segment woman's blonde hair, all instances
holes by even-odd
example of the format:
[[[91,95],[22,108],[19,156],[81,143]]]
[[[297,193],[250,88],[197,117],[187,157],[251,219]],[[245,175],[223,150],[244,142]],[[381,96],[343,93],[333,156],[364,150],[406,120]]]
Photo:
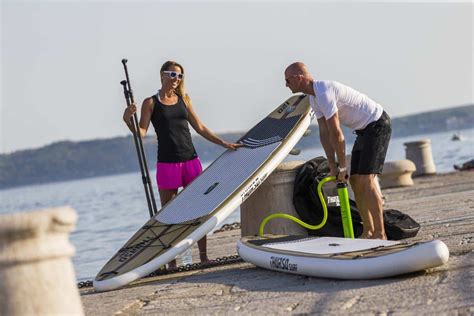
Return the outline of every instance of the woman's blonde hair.
[[[178,86],[175,91],[175,93],[181,97],[184,101],[187,106],[191,105],[191,101],[188,95],[186,94],[185,89],[184,79],[185,77],[183,76]],[[170,67],[175,66],[180,68],[181,69],[181,73],[184,75],[184,69],[180,64],[174,61],[166,61],[162,66],[160,70],[160,73],[164,71],[168,71]]]

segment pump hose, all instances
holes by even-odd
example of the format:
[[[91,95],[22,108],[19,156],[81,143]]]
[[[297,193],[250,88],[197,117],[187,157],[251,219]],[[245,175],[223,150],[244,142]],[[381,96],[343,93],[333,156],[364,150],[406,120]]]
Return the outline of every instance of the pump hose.
[[[317,192],[323,208],[323,218],[320,224],[316,225],[312,225],[308,224],[293,216],[287,214],[281,213],[272,214],[268,216],[261,222],[259,230],[259,236],[264,238],[264,228],[268,221],[277,218],[282,218],[291,220],[305,228],[312,230],[316,230],[322,228],[326,223],[328,215],[327,207],[325,201],[325,199],[322,193],[322,186],[326,183],[330,181],[335,181],[337,177],[331,176],[325,178],[320,181],[317,187]]]

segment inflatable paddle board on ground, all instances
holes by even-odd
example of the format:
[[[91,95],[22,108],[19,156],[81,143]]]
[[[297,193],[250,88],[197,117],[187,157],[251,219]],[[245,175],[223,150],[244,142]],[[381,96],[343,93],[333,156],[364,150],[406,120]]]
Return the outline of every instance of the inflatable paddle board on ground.
[[[223,222],[265,179],[289,153],[307,129],[314,115],[310,107],[308,97],[304,95],[295,95],[279,106],[242,137],[238,142],[246,145],[236,150],[227,150],[217,159],[196,179],[185,189],[167,204],[136,233],[112,258],[100,271],[93,282],[94,288],[98,291],[112,290],[149,274],[170,261]]]
[[[449,251],[446,245],[440,240],[435,240],[427,242],[411,243],[371,239],[355,239],[331,237],[284,236],[266,235],[264,239],[255,236],[242,238],[237,245],[237,250],[240,256],[246,261],[260,267],[277,271],[319,277],[341,279],[370,279],[388,277],[422,270],[439,266],[445,264],[449,258]]]

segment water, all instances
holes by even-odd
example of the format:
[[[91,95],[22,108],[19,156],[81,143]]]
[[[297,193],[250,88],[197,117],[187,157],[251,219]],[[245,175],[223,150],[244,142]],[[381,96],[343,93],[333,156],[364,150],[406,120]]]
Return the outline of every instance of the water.
[[[149,217],[142,183],[139,173],[126,174],[32,186],[28,186],[0,191],[0,214],[10,213],[59,206],[69,205],[77,211],[79,218],[76,229],[71,235],[71,240],[77,249],[73,260],[78,280],[93,278],[100,269],[106,262],[145,222]],[[474,158],[474,129],[461,131],[463,141],[451,141],[452,132],[448,132],[399,138],[392,139],[387,155],[387,160],[396,160],[405,158],[404,142],[430,138],[433,156],[438,173],[453,171],[453,164],[461,163]],[[318,147],[304,151],[298,156],[289,156],[286,160],[306,160],[324,154],[323,148]],[[240,220],[240,214],[238,208],[224,223],[232,223]],[[159,199],[157,192],[155,192],[158,205]],[[347,145],[350,153],[351,143]],[[204,166],[210,165],[208,161]]]
[[[453,164],[460,164],[466,161],[474,158],[474,128],[465,130],[459,132],[462,137],[462,141],[452,141],[453,131],[444,132],[404,137],[396,138],[391,139],[387,154],[386,161],[405,159],[405,148],[404,143],[424,139],[430,139],[433,158],[438,172],[443,173],[454,171]],[[299,156],[290,156],[285,160],[308,160],[317,156],[326,156],[322,147],[318,147],[313,149],[302,151]],[[352,143],[348,142],[346,146],[346,153],[349,154],[352,148]]]

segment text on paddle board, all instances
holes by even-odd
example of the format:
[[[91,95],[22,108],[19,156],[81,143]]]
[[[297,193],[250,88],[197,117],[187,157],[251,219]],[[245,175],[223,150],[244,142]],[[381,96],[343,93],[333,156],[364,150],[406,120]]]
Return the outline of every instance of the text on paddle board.
[[[253,191],[258,188],[258,187],[265,179],[267,175],[267,173],[266,173],[260,177],[257,177],[250,185],[246,187],[241,195],[242,202],[243,202],[251,195]]]
[[[291,271],[297,271],[297,264],[291,263],[289,258],[281,257],[276,257],[272,256],[270,259],[270,268],[282,270]]]
[[[276,111],[280,114],[284,112],[283,111],[290,105],[288,104],[290,103],[286,102]]]
[[[119,258],[118,261],[121,262],[125,262],[136,253],[148,245],[151,241],[155,240],[156,239],[149,236],[148,236],[138,243],[132,246],[124,248],[121,249],[118,254]]]

